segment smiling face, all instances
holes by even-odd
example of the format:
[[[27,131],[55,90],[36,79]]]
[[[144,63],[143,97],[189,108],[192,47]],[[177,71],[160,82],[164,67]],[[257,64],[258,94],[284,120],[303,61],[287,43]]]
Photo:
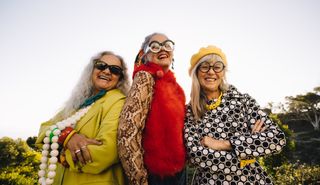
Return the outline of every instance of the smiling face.
[[[109,68],[107,68],[103,70],[97,69],[96,66],[93,70],[92,75],[92,80],[95,90],[94,89],[94,94],[98,93],[101,90],[109,90],[114,89],[119,81],[120,77],[120,75],[115,74],[111,73]],[[113,65],[118,66],[122,69],[121,62],[116,56],[112,55],[104,55],[98,60],[101,62],[103,62],[109,65]]]
[[[169,70],[172,61],[173,55],[173,51],[166,51],[162,46],[161,49],[158,53],[154,53],[149,50],[147,52],[147,57],[148,61],[155,63],[161,66],[165,72]],[[160,43],[162,43],[168,39],[165,35],[157,34],[152,37],[149,42],[148,45],[154,41],[156,41]]]
[[[218,65],[222,62],[218,61],[205,61],[200,64],[197,70],[197,76],[202,90],[203,90],[209,100],[210,99],[216,98],[219,96],[220,92],[220,91],[219,87],[223,80],[225,74],[225,70],[223,70],[220,72],[215,72],[215,70],[218,71],[216,67],[213,66],[220,66]],[[201,70],[201,68],[208,69],[209,66],[209,70]],[[208,71],[206,72],[203,71]]]

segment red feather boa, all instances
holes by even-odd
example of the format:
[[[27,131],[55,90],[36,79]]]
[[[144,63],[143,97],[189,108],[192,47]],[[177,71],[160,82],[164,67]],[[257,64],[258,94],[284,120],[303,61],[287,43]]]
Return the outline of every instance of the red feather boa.
[[[151,104],[151,108],[149,112],[144,131],[142,142],[144,150],[144,162],[149,173],[163,177],[168,176],[172,176],[183,169],[185,165],[186,153],[183,138],[183,133],[185,110],[185,96],[183,91],[176,81],[174,75],[170,70],[165,74],[159,65],[152,63],[148,63],[138,67],[134,72],[134,74],[139,71],[146,71],[150,73],[154,76],[155,81],[153,98]]]

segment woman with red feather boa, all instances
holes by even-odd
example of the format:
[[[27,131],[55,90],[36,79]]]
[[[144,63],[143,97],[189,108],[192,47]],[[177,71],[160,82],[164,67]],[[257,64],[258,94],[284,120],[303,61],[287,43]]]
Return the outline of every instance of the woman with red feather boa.
[[[128,179],[130,185],[174,185],[185,184],[185,170],[186,153],[184,145],[183,133],[185,110],[185,96],[183,91],[176,81],[174,75],[170,69],[173,59],[174,42],[168,39],[166,35],[158,33],[154,33],[146,37],[138,54],[135,63],[135,68],[133,74],[133,83],[122,111],[119,123],[118,132],[118,146],[119,156]]]

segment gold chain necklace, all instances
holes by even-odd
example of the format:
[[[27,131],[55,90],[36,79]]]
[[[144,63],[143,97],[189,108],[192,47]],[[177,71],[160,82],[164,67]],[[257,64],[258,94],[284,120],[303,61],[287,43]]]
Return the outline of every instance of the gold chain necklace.
[[[222,92],[221,92],[216,102],[212,103],[208,105],[207,103],[206,106],[207,111],[208,110],[212,110],[216,108],[221,104]]]

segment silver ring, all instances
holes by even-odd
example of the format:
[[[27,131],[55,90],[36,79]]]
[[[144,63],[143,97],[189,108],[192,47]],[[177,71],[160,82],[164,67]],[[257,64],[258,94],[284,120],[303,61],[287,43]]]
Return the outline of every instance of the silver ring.
[[[76,154],[82,151],[80,149],[76,149],[78,150],[75,150],[75,154]]]
[[[84,145],[80,147],[82,148],[80,149],[84,149],[88,146]]]

